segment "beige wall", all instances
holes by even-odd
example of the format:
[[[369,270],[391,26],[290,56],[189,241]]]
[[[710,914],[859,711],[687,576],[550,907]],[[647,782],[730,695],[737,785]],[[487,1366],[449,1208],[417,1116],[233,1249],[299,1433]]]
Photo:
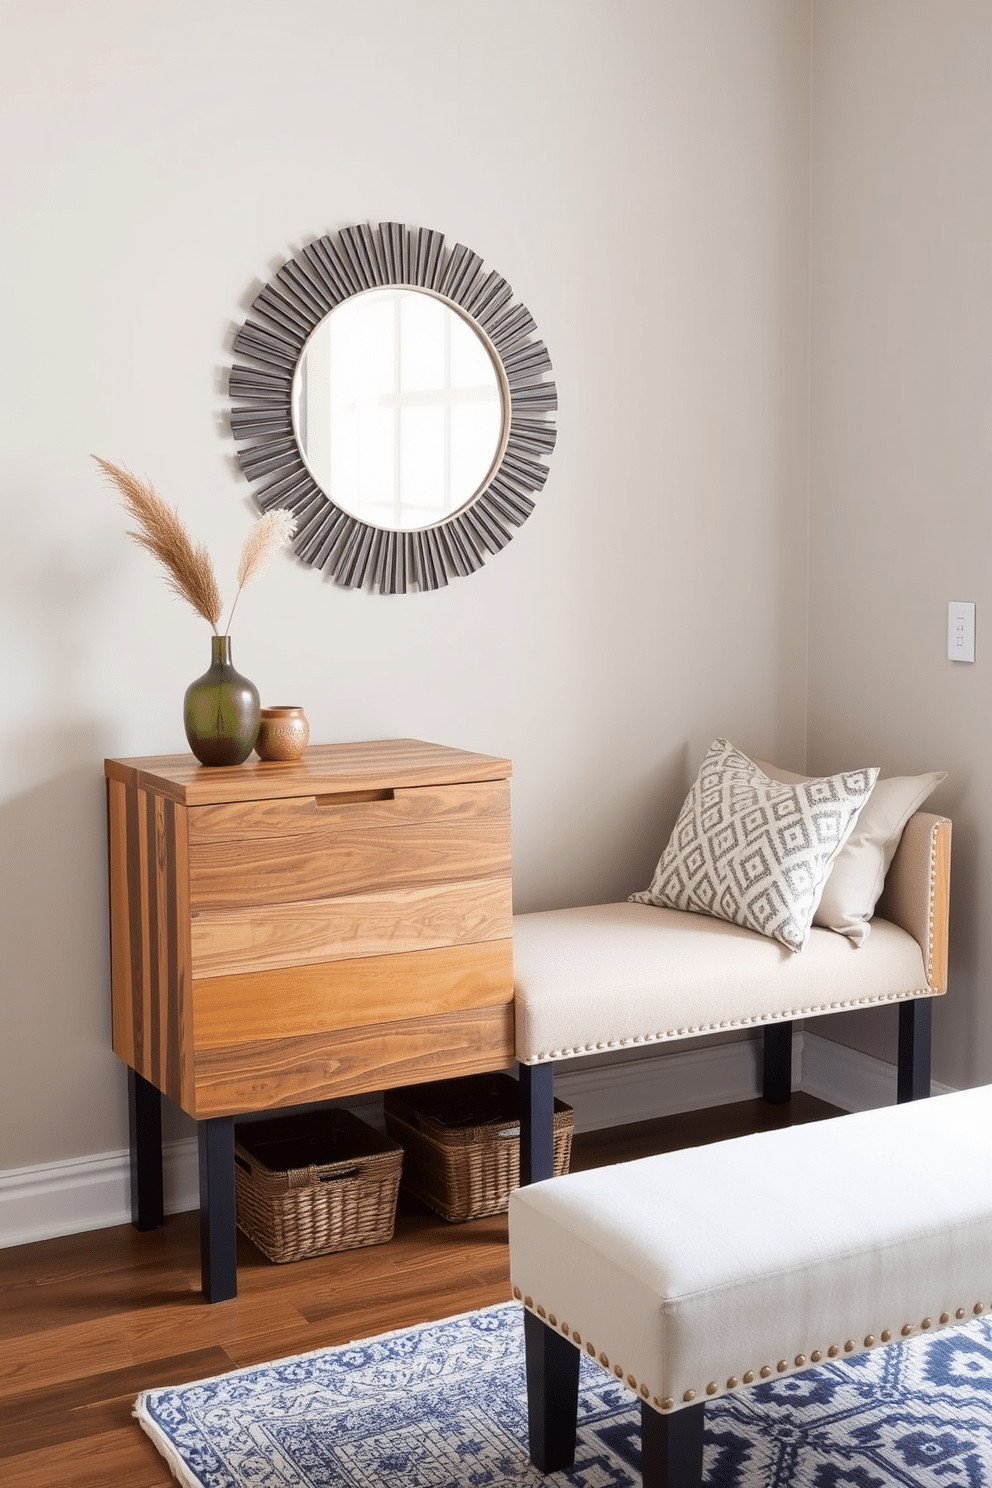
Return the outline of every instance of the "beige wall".
[[[559,448],[538,510],[506,553],[439,594],[385,598],[345,592],[284,556],[238,609],[234,658],[269,700],[304,703],[317,741],[407,734],[513,756],[518,908],[611,898],[644,885],[705,744],[719,731],[762,755],[795,758],[804,751],[808,372],[809,8],[792,0],[365,0],[50,0],[0,3],[0,264],[4,293],[0,470],[4,706],[0,711],[0,943],[3,947],[0,1059],[0,1171],[124,1147],[124,1074],[110,1053],[102,758],[183,748],[182,690],[208,661],[207,627],[168,595],[150,559],[124,539],[125,520],[88,460],[92,450],[150,476],[229,575],[252,512],[223,421],[231,332],[259,281],[310,237],[351,222],[391,218],[434,227],[480,250],[529,304],[553,354],[561,400]]]
[[[983,0],[829,0],[814,5],[812,217],[812,501],[810,577],[809,766],[817,770],[873,761],[892,774],[941,767],[950,773],[933,801],[954,818],[951,993],[935,1010],[935,1075],[947,1084],[965,1086],[992,1080],[992,1049],[989,834],[992,796],[985,754],[991,704],[986,677],[992,650],[992,578],[989,492],[992,488],[992,177],[988,162],[992,128],[992,8]],[[946,607],[949,598],[977,601],[977,664],[953,664],[946,660]],[[827,1035],[892,1059],[895,1014],[831,1020]]]

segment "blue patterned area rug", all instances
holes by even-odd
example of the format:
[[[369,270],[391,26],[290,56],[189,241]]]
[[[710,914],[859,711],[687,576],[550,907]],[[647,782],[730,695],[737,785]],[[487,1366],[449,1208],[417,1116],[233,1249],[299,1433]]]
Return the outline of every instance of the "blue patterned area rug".
[[[494,1488],[506,1484],[566,1483],[578,1488],[640,1488],[639,1411],[633,1395],[585,1357],[582,1364],[578,1445],[574,1470],[546,1480],[528,1463],[522,1317],[518,1304],[505,1304],[463,1316],[178,1387],[150,1390],[139,1396],[134,1413],[186,1488]],[[992,1488],[992,1320],[984,1320],[759,1386],[706,1407],[705,1481],[714,1488]]]

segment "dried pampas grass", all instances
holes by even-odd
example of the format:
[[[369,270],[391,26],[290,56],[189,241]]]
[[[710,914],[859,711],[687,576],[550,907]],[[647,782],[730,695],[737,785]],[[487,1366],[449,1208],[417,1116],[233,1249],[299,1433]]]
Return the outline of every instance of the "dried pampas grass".
[[[295,532],[296,522],[292,514],[283,509],[275,509],[259,517],[247,536],[242,549],[238,572],[238,588],[228,621],[229,626],[243,589],[261,577],[268,567],[276,550],[287,542]]]
[[[108,480],[117,488],[127,513],[138,525],[139,530],[127,532],[131,538],[157,558],[166,570],[166,581],[176,594],[185,600],[217,631],[222,612],[222,601],[210,557],[204,546],[194,546],[176,511],[168,506],[149,482],[140,480],[129,471],[93,456]]]
[[[97,456],[93,456],[109,482],[117,489],[127,513],[137,524],[138,530],[129,530],[127,535],[158,559],[164,568],[167,585],[213,626],[214,634],[219,634],[223,605],[212,562],[205,546],[193,544],[175,509],[169,507],[148,481],[143,481],[127,470]],[[291,538],[296,528],[295,518],[288,512],[278,509],[262,515],[255,523],[244,542],[238,572],[238,588],[227,626],[243,589],[263,574],[276,550]]]

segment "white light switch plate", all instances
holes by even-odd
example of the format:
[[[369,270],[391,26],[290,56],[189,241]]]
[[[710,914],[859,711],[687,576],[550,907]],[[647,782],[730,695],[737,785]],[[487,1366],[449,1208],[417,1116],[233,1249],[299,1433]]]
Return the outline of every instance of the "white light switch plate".
[[[951,601],[948,604],[948,660],[960,662],[975,662],[975,602]]]

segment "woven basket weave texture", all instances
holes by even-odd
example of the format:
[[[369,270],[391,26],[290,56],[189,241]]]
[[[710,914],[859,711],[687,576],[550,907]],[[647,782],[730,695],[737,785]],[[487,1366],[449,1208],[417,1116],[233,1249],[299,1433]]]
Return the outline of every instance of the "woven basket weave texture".
[[[235,1144],[235,1185],[238,1228],[271,1260],[280,1263],[389,1241],[393,1233],[403,1154],[398,1144],[343,1108],[237,1125]]]
[[[516,1079],[501,1073],[490,1073],[387,1091],[384,1100],[385,1128],[404,1150],[403,1186],[448,1221],[460,1222],[506,1211],[511,1191],[519,1186],[519,1087]],[[554,1117],[554,1171],[557,1176],[568,1171],[574,1122],[573,1109],[556,1099]]]

